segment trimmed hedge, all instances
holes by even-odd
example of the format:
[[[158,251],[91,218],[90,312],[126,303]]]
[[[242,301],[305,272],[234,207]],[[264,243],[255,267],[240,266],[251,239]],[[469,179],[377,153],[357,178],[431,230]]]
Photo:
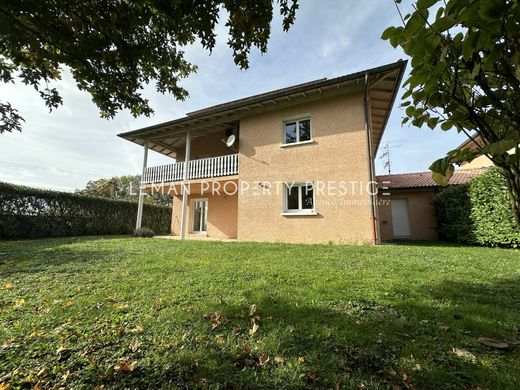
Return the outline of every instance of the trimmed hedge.
[[[510,207],[510,202],[505,180],[497,168],[491,168],[481,175],[474,178],[465,184],[446,188],[436,195],[435,201],[438,221],[438,230],[440,238],[450,241],[491,246],[500,246],[516,248],[520,247],[520,232],[515,222],[513,213]]]
[[[100,198],[71,193],[52,191],[19,186],[0,182],[0,239],[70,236],[133,234],[137,213],[137,203]],[[143,225],[160,234],[169,232],[171,213],[170,207],[145,204],[143,212]]]

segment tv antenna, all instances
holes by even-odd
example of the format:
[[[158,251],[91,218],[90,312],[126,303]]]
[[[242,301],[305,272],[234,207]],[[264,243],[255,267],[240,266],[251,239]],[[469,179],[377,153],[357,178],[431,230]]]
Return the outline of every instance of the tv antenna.
[[[384,161],[384,169],[388,169],[388,175],[392,174],[391,173],[392,162],[391,161],[391,149],[401,147],[401,145],[391,145],[391,142],[395,142],[404,141],[402,140],[398,140],[392,141],[392,140],[387,142],[383,148],[383,152],[381,156],[379,158]]]

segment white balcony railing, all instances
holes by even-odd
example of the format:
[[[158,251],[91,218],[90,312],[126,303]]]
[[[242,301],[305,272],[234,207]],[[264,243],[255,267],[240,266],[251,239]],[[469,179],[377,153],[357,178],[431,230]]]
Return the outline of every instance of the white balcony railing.
[[[188,180],[227,176],[238,174],[238,154],[227,155],[202,159],[188,161]],[[146,168],[143,177],[142,183],[145,184],[167,182],[179,181],[183,180],[184,168],[184,162],[171,164]]]

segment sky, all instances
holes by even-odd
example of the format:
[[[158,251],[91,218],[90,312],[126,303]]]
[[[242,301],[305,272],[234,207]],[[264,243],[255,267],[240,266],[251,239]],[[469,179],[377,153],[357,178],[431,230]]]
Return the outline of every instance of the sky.
[[[211,55],[198,44],[184,48],[187,59],[198,66],[198,71],[181,82],[191,95],[185,102],[176,101],[173,96],[156,93],[152,84],[144,89],[144,95],[149,98],[155,113],[152,117],[133,118],[127,111],[120,112],[113,120],[101,119],[97,108],[91,100],[89,94],[78,90],[67,71],[56,85],[64,101],[64,105],[50,113],[34,89],[20,84],[0,84],[0,100],[10,102],[25,119],[22,132],[0,133],[0,181],[36,187],[67,191],[83,188],[89,180],[138,173],[142,170],[143,148],[120,138],[116,134],[184,116],[188,112],[216,104],[324,77],[331,78],[390,63],[407,57],[399,50],[379,38],[386,27],[401,24],[393,0],[329,0],[323,1],[301,0],[295,23],[288,32],[283,32],[279,15],[273,19],[268,52],[262,55],[256,48],[250,55],[250,67],[242,71],[234,64],[231,51],[227,46],[227,31],[223,22],[217,26],[217,44]],[[461,143],[465,138],[458,133],[400,125],[404,112],[398,104],[403,93],[401,89],[387,126],[376,161],[376,174],[385,174],[384,160],[380,158],[387,141],[390,145],[392,174],[427,170],[430,163]],[[151,151],[148,165],[170,164],[174,160]]]

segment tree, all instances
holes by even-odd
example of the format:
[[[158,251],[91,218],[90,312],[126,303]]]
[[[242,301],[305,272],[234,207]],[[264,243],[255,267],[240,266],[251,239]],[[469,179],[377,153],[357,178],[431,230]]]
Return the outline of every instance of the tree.
[[[137,202],[139,197],[140,181],[140,175],[125,175],[127,176],[113,177],[109,179],[103,178],[87,182],[85,188],[80,190],[76,190],[76,192],[91,196],[115,199]],[[172,196],[155,192],[145,197],[145,203],[160,205],[171,206],[172,204]]]
[[[412,69],[404,85],[407,90],[404,94],[402,106],[407,108],[403,123],[410,122],[419,127],[425,124],[434,130],[439,124],[442,130],[462,132],[476,143],[475,151],[470,148],[449,151],[445,157],[434,162],[430,167],[433,173],[433,179],[440,184],[446,184],[453,173],[454,166],[484,154],[498,167],[506,179],[512,207],[517,224],[520,228],[520,44],[520,3],[515,0],[418,0],[413,6],[413,11],[402,18],[403,26],[388,27],[382,35],[382,39],[389,40],[394,47],[400,46],[411,59]],[[399,0],[394,0],[400,14]]]
[[[229,45],[232,49],[235,63],[242,68],[248,68],[248,56],[252,47],[258,47],[262,53],[266,52],[274,6],[272,0],[224,0],[220,1],[176,0],[155,1],[151,0],[84,0],[80,1],[58,0],[0,0],[0,80],[5,83],[18,82],[31,86],[38,92],[50,111],[63,103],[61,96],[49,83],[60,78],[64,67],[69,69],[79,89],[89,92],[103,117],[112,118],[120,109],[128,109],[135,116],[152,114],[153,110],[141,93],[144,86],[154,81],[157,92],[172,94],[176,99],[184,100],[188,93],[180,84],[180,80],[196,70],[196,66],[186,60],[182,48],[199,40],[203,48],[211,52],[215,45],[215,27],[222,9],[228,12]],[[20,130],[23,119],[9,102],[0,102],[0,132]],[[279,10],[283,18],[283,28],[286,32],[294,21],[298,0],[278,0]]]

